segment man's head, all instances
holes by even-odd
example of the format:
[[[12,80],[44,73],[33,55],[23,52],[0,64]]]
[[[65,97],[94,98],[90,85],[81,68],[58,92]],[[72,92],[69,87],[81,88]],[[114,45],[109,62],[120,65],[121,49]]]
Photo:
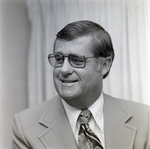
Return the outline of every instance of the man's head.
[[[102,81],[108,74],[114,57],[113,47],[111,41],[111,39],[109,35],[102,27],[97,24],[93,22],[87,21],[80,21],[74,22],[69,24],[62,29],[57,35],[54,46],[54,55],[50,55],[49,58],[51,65],[55,67],[53,73],[54,77],[54,81],[55,87],[59,95],[70,105],[76,108],[81,109],[87,108],[93,104],[97,100],[101,93],[103,84]]]
[[[88,21],[76,21],[78,22],[74,22],[67,25],[61,30],[58,32],[56,36],[57,36],[56,40],[59,39],[66,41],[71,41],[80,37],[86,36],[90,36],[92,39],[91,43],[92,49],[91,49],[93,53],[96,58],[99,57],[111,57],[113,63],[114,57],[114,52],[112,43],[111,38],[108,32],[104,30],[104,28],[98,24],[94,22]],[[102,77],[105,78],[108,76],[109,72],[109,71]]]

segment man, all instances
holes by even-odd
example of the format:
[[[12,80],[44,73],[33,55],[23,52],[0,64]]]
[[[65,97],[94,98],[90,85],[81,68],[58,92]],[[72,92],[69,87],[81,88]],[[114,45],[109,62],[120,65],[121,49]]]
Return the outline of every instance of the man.
[[[114,98],[103,93],[103,79],[106,78],[109,73],[114,57],[114,53],[110,35],[99,25],[90,21],[79,21],[71,23],[66,26],[58,33],[55,41],[53,54],[49,54],[48,59],[50,63],[54,68],[53,73],[55,87],[58,95],[52,99],[15,115],[15,118],[13,126],[13,148],[16,149],[81,149],[150,149],[150,120],[149,107],[141,104]]]

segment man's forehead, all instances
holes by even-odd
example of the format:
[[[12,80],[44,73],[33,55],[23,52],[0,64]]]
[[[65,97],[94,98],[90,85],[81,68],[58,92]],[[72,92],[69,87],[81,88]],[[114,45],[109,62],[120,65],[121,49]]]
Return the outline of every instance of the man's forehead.
[[[91,38],[92,37],[86,36],[82,36],[84,37],[80,37],[76,39],[70,41],[66,41],[61,39],[57,39],[55,43],[54,49],[54,53],[68,54],[72,54],[83,55],[92,54],[91,49],[92,49]]]

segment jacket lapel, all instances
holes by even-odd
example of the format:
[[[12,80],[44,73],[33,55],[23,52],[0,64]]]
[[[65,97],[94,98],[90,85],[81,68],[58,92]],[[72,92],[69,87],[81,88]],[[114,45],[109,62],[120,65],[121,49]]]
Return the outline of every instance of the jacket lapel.
[[[54,103],[50,103],[45,110],[39,122],[41,124],[45,126],[46,128],[39,137],[46,149],[60,149],[58,148],[64,149],[68,148],[73,149],[77,149],[77,144],[74,137],[72,130],[67,117],[64,109],[59,96],[57,96],[50,101]]]
[[[106,95],[104,95],[104,127],[105,141],[106,149],[132,149],[133,147],[135,137],[136,133],[136,128],[133,127],[129,125],[128,124],[127,122],[131,119],[132,115],[127,111],[118,105],[118,104],[113,98]]]

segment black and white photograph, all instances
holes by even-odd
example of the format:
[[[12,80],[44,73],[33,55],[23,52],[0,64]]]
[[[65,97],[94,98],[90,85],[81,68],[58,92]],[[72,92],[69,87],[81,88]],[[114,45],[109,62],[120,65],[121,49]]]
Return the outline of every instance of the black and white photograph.
[[[150,0],[0,0],[0,149],[150,149]]]

